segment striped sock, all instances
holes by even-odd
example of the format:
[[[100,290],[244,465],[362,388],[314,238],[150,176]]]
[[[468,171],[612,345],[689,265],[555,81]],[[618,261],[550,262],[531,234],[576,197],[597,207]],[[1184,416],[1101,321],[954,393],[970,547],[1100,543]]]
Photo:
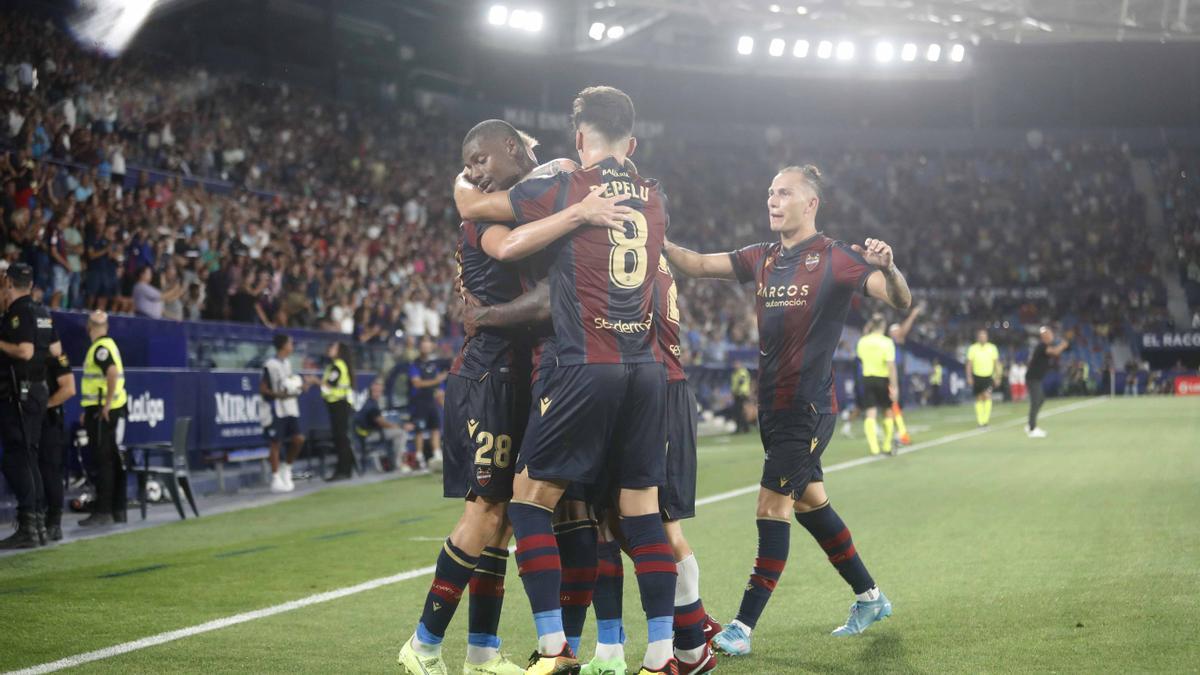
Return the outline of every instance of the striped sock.
[[[857,552],[849,529],[827,501],[824,506],[812,511],[796,514],[796,519],[813,537],[826,553],[830,562],[856,594],[863,593],[876,586]]]
[[[579,647],[588,608],[591,604],[597,579],[597,532],[595,522],[590,519],[560,523],[554,527],[562,564],[562,583],[560,594],[564,630],[567,641],[575,653],[579,653]]]
[[[621,528],[625,535],[632,554],[644,611],[648,622],[647,649],[643,665],[650,669],[659,669],[672,657],[673,619],[673,605],[677,573],[673,552],[667,540],[660,515],[655,513],[639,516],[621,518]]]
[[[470,581],[478,559],[466,554],[456,547],[447,539],[437,559],[434,578],[427,596],[417,631],[417,640],[425,645],[435,646],[441,644],[447,627],[453,617],[464,590]]]
[[[790,522],[760,517],[757,521],[759,543],[758,554],[737,615],[736,620],[749,627],[754,628],[780,578],[786,564],[790,541]]]
[[[508,512],[517,542],[516,559],[520,576],[531,606],[539,639],[539,651],[543,654],[558,654],[566,640],[563,628],[559,592],[562,577],[559,552],[551,523],[552,511],[535,504],[511,502]]]
[[[699,595],[699,567],[694,555],[689,555],[677,563],[677,577],[675,601],[674,629],[675,633],[674,644],[676,656],[686,663],[695,663],[703,653],[703,648],[706,642],[703,630],[707,614]]]
[[[593,599],[593,604],[597,625],[597,655],[604,653],[614,653],[621,648],[625,641],[622,616],[623,608],[623,565],[621,549],[617,541],[608,541],[598,544],[598,574]]]
[[[475,664],[487,662],[498,655],[501,642],[498,636],[498,630],[504,598],[504,585],[508,556],[508,550],[501,548],[485,547],[470,582],[470,591],[468,629],[468,661]]]

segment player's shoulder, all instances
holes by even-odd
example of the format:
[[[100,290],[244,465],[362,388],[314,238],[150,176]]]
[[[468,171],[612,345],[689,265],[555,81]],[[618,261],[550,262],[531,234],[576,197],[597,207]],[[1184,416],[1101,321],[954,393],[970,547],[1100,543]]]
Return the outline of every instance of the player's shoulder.
[[[823,248],[831,253],[836,251],[839,254],[844,254],[853,260],[863,260],[861,255],[855,251],[851,243],[842,240],[831,238],[821,233]]]
[[[775,255],[779,254],[782,248],[781,242],[777,241],[771,242],[761,242],[749,244],[736,250],[740,252],[761,252],[769,256]]]

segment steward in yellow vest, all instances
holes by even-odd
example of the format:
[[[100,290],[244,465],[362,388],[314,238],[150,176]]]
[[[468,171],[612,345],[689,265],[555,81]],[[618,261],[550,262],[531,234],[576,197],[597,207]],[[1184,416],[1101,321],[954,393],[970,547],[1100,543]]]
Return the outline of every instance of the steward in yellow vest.
[[[92,342],[84,359],[81,392],[85,426],[91,451],[92,464],[97,477],[97,490],[92,515],[80,522],[80,526],[100,526],[125,521],[127,500],[125,467],[120,454],[120,445],[123,440],[127,397],[122,359],[116,342],[108,336],[108,318],[106,312],[96,311],[89,316],[87,330]]]

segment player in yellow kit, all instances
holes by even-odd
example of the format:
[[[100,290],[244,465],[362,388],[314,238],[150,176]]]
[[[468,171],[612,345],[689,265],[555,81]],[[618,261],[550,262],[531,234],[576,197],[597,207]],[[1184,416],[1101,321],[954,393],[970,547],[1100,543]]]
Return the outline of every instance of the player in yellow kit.
[[[879,410],[884,410],[884,439],[882,451],[893,454],[894,414],[892,403],[897,394],[896,348],[892,339],[884,335],[885,319],[881,314],[876,314],[871,319],[857,345],[856,351],[862,365],[863,393],[862,407],[865,414],[864,429],[871,454],[878,455],[881,451],[877,431],[877,418]]]
[[[984,427],[988,425],[992,408],[991,392],[998,372],[999,353],[996,346],[989,342],[987,329],[980,329],[977,333],[977,339],[967,350],[967,381],[976,399],[975,408],[978,426]]]

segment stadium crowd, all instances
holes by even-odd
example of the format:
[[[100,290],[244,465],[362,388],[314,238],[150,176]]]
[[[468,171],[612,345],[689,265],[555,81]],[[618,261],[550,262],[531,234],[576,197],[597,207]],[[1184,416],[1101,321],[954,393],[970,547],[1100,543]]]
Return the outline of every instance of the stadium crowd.
[[[15,17],[0,37],[5,58],[2,138],[3,224],[0,240],[6,262],[29,261],[49,305],[72,308],[96,307],[170,319],[209,319],[335,330],[368,342],[406,341],[453,331],[456,219],[449,193],[462,131],[445,115],[405,111],[400,114],[334,105],[286,85],[249,83],[196,70],[170,70],[128,55],[114,61],[82,50],[68,36],[42,22]],[[1131,179],[1129,159],[1120,148],[1045,144],[1000,152],[945,153],[853,152],[813,156],[783,141],[763,153],[728,153],[715,148],[686,148],[659,141],[638,157],[647,173],[660,177],[672,198],[673,237],[706,250],[731,249],[763,238],[765,180],[778,166],[810,160],[823,168],[831,188],[822,204],[821,224],[833,236],[852,241],[878,235],[891,243],[917,294],[929,307],[915,338],[950,351],[969,342],[977,325],[992,324],[1002,345],[1019,348],[1027,342],[1023,326],[1064,318],[1075,344],[1099,365],[1109,336],[1124,335],[1165,320],[1165,293],[1144,220],[1144,205]],[[725,363],[730,350],[752,348],[757,339],[748,291],[729,284],[681,281],[680,307],[693,363]],[[1175,235],[1184,279],[1200,285],[1199,199],[1179,166],[1157,163],[1166,214]],[[152,180],[148,170],[169,172],[166,180]]]

